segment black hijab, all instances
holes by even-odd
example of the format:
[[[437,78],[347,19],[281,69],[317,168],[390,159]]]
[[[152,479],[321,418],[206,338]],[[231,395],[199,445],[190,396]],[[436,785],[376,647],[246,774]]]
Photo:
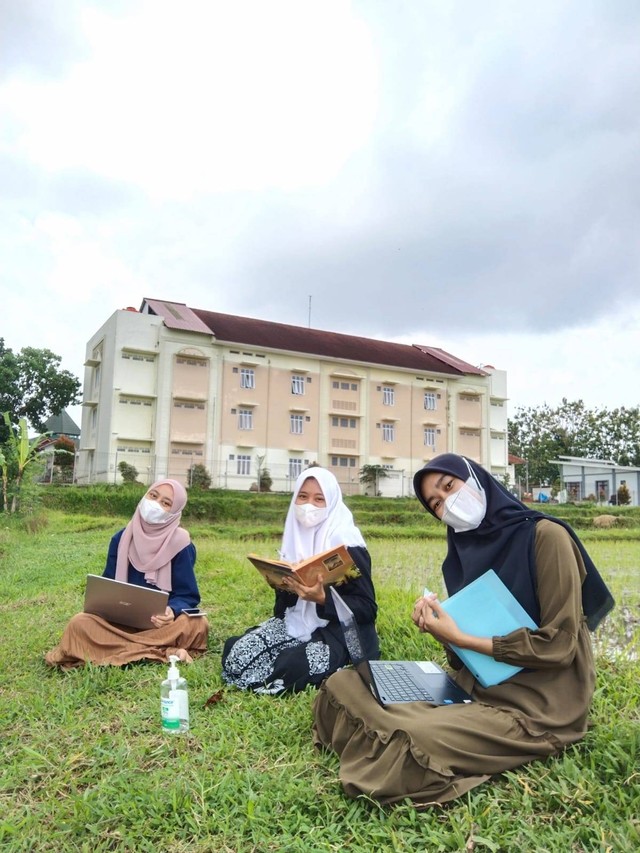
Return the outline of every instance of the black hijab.
[[[535,621],[540,625],[540,610],[536,593],[535,528],[536,522],[545,518],[564,527],[578,547],[586,568],[586,575],[582,587],[582,604],[588,627],[593,631],[614,605],[614,600],[593,562],[573,530],[566,522],[536,510],[529,509],[514,496],[487,471],[472,460],[453,453],[445,453],[434,458],[414,475],[413,482],[415,493],[425,509],[435,516],[420,493],[424,475],[435,471],[452,475],[465,481],[469,478],[469,466],[486,494],[487,505],[485,517],[477,529],[456,534],[451,527],[447,527],[448,550],[442,568],[448,594],[452,595],[489,569],[493,569]]]

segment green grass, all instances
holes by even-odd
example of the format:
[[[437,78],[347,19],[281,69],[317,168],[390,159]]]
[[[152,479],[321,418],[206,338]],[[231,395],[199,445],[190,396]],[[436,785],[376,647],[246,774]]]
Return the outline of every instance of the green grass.
[[[224,638],[264,619],[272,607],[272,594],[245,558],[249,550],[271,554],[279,542],[268,531],[242,528],[227,537],[203,522],[188,522],[198,549],[198,578],[211,625],[208,653],[183,671],[189,682],[192,726],[187,736],[164,735],[160,728],[159,691],[166,667],[149,663],[122,669],[89,667],[64,674],[46,669],[42,654],[57,642],[68,618],[80,608],[86,573],[102,571],[109,536],[127,519],[51,512],[35,534],[0,516],[1,640],[0,712],[3,762],[0,766],[0,849],[9,853],[20,851],[174,851],[178,853],[297,851],[524,851],[628,851],[640,848],[640,665],[637,660],[640,593],[640,541],[589,537],[587,545],[618,600],[618,607],[596,637],[599,679],[588,737],[558,757],[509,772],[445,807],[419,812],[407,803],[387,809],[365,799],[350,801],[341,793],[336,756],[315,752],[310,739],[312,691],[277,699],[225,689],[220,702],[204,707],[208,696],[221,689],[220,652]],[[437,645],[417,633],[408,619],[412,603],[425,583],[442,591],[439,569],[445,547],[444,538],[371,537],[363,525],[371,550],[380,607],[379,629],[385,657],[441,657]]]

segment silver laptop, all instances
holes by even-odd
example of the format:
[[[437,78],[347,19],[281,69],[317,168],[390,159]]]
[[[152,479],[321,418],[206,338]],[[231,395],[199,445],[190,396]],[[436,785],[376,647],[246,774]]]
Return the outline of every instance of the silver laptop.
[[[84,612],[100,616],[109,622],[139,629],[150,629],[154,627],[150,616],[164,614],[168,600],[167,592],[111,579],[106,577],[90,574],[87,577],[84,606]]]
[[[369,660],[365,658],[358,627],[353,613],[333,587],[330,588],[339,620],[343,630],[346,645],[354,667],[367,687],[382,706],[400,703],[423,701],[438,705],[469,703],[473,701],[472,697],[455,683],[451,677],[435,662],[427,661],[403,661]]]

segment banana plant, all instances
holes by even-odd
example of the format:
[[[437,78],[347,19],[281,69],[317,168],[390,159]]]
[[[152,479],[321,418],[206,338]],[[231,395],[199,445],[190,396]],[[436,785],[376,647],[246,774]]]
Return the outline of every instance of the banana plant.
[[[0,446],[0,469],[2,480],[2,488],[3,508],[5,513],[8,512],[8,467],[7,460],[2,448]]]
[[[12,425],[8,412],[3,412],[4,422],[10,431],[5,446],[6,453],[1,451],[0,465],[2,469],[3,487],[3,495],[5,511],[15,513],[18,507],[19,492],[27,469],[37,458],[40,445],[48,433],[39,435],[29,440],[26,418],[20,418],[16,431]],[[8,506],[8,491],[11,467],[16,471],[12,481],[13,491],[10,510]]]

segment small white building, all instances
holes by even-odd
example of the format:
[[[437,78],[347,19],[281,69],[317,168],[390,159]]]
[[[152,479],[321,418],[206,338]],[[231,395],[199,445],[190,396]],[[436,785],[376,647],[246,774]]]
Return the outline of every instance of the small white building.
[[[621,485],[626,485],[631,499],[631,505],[636,506],[640,505],[640,467],[621,466],[610,460],[602,460],[565,456],[550,461],[559,466],[562,488],[566,493],[567,499],[571,501],[584,500],[592,496],[600,503],[616,503],[618,490]]]

